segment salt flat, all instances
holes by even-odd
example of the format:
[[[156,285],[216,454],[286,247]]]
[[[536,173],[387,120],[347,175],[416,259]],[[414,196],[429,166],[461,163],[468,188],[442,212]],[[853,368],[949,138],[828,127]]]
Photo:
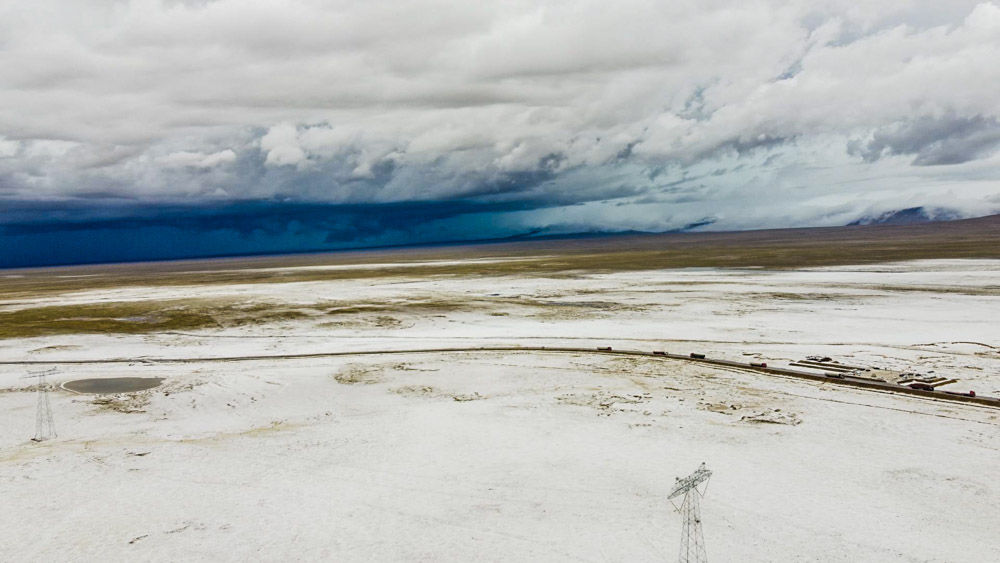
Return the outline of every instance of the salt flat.
[[[34,444],[36,396],[28,375],[46,365],[0,365],[0,488],[6,509],[0,512],[0,560],[94,559],[201,560],[668,560],[676,557],[681,520],[665,498],[674,481],[704,461],[715,473],[701,508],[709,557],[721,561],[983,561],[1000,559],[1000,489],[995,476],[1000,454],[1000,411],[673,361],[542,352],[414,354],[218,362],[198,361],[212,357],[496,345],[608,346],[689,353],[779,365],[817,353],[849,363],[940,374],[959,380],[945,388],[1000,396],[1000,323],[995,323],[1000,265],[998,260],[935,260],[794,270],[696,269],[476,277],[444,275],[275,283],[113,287],[0,301],[0,312],[107,303],[149,304],[150,312],[122,322],[141,323],[165,303],[226,303],[226,318],[209,327],[58,334],[0,339],[0,362],[132,359],[131,363],[58,365],[51,383],[98,377],[164,377],[163,386],[137,394],[96,397],[55,389],[50,396],[58,438]],[[285,314],[265,323],[233,322],[232,303]],[[163,358],[190,359],[184,363],[158,363]]]

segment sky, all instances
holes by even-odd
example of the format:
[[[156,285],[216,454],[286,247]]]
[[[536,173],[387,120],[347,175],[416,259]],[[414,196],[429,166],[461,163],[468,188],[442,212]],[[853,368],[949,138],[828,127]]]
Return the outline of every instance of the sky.
[[[1000,2],[955,0],[671,1],[308,1],[63,1],[0,3],[0,267],[329,249],[584,232],[714,230],[841,225],[894,210],[923,206],[930,215],[973,217],[1000,211]]]

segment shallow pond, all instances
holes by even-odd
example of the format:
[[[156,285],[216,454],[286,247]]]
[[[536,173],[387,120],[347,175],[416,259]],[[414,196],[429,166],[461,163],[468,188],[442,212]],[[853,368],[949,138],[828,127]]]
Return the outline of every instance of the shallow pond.
[[[75,380],[63,383],[62,387],[73,392],[95,394],[108,394],[125,393],[141,391],[159,386],[164,378],[150,377],[118,377],[116,378],[99,378]]]

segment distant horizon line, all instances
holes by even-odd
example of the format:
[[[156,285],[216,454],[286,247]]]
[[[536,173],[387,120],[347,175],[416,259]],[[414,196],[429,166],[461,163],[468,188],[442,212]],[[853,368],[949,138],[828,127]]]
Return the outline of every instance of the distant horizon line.
[[[499,245],[560,240],[571,240],[637,236],[690,235],[720,235],[755,232],[908,227],[938,223],[953,223],[984,220],[1000,216],[1000,214],[993,213],[975,217],[924,221],[909,223],[876,223],[817,226],[779,227],[710,231],[678,229],[659,231],[622,230],[618,231],[583,231],[566,233],[540,234],[536,231],[511,236],[476,239],[458,239],[439,241],[336,248],[318,248],[298,250],[208,254],[120,261],[84,261],[55,264],[0,267],[0,272],[102,266],[121,266],[133,264],[163,264],[200,261],[336,254],[345,254],[396,250],[450,247]]]

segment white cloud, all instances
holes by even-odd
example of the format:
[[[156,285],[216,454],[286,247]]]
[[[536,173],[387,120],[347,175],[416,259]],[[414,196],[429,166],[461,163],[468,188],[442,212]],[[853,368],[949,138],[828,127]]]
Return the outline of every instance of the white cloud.
[[[273,166],[296,165],[305,160],[305,153],[299,145],[297,130],[293,124],[283,123],[270,128],[260,141],[261,148],[267,153],[266,164]]]
[[[148,0],[98,3],[41,0],[0,5],[0,158],[0,196],[26,199],[76,196],[98,190],[151,199],[288,197],[332,201],[526,197],[571,203],[637,192],[669,203],[635,205],[634,218],[651,208],[663,218],[682,196],[692,216],[746,208],[746,202],[773,201],[802,208],[794,221],[833,217],[834,201],[865,201],[873,185],[890,182],[900,203],[939,198],[966,185],[990,206],[1000,187],[983,196],[983,183],[1000,182],[1000,171],[976,164],[991,161],[1000,111],[1000,5],[990,1],[768,0],[752,3],[715,0],[532,1],[379,3],[319,0],[175,2]],[[981,128],[964,136],[916,141],[903,134],[944,135],[969,122]],[[629,212],[603,210],[588,220],[626,222]],[[758,218],[731,222],[767,224],[781,217],[758,211]]]
[[[157,163],[167,168],[184,167],[207,169],[236,161],[236,153],[230,149],[226,149],[212,154],[207,154],[198,152],[182,151],[171,153],[167,155],[156,159]]]
[[[21,145],[19,142],[5,139],[4,137],[0,137],[0,158],[11,157],[17,154]]]

